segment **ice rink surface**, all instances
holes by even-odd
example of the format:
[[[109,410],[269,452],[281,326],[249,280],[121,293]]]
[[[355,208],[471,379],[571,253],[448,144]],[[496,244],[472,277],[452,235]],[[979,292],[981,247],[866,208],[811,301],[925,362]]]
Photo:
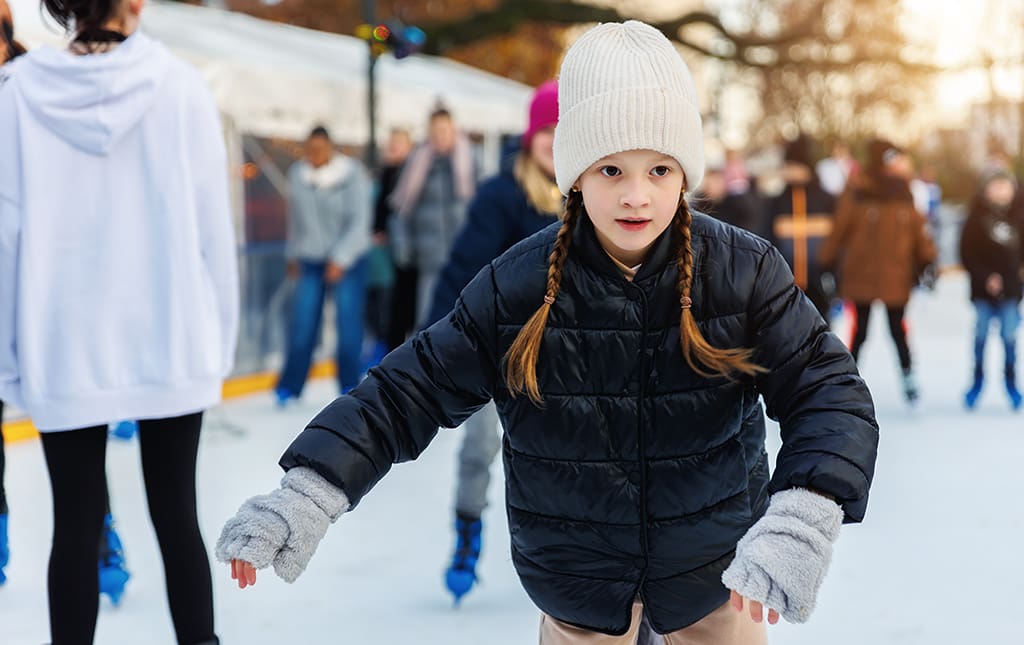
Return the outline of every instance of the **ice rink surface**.
[[[1024,428],[1021,415],[1010,412],[1001,380],[1002,349],[995,332],[989,342],[988,372],[992,377],[976,411],[964,412],[961,398],[971,371],[972,311],[963,274],[940,279],[936,292],[915,294],[907,320],[923,399],[913,411],[902,401],[895,355],[882,312],[876,309],[860,366],[874,394],[881,431],[879,462],[865,524],[844,528],[812,622],[801,626],[783,624],[769,629],[772,645],[943,645],[1024,643],[1024,614],[1019,607],[1024,569],[1021,547],[1024,517],[1020,496],[1024,486]],[[486,512],[481,584],[454,610],[441,578],[452,548],[451,510],[458,431],[442,431],[421,460],[397,466],[352,514],[343,516],[332,528],[305,574],[292,586],[263,571],[255,588],[238,591],[223,564],[214,567],[217,629],[223,644],[306,644],[529,645],[537,642],[538,613],[519,585],[510,563],[499,464],[495,465],[491,508]],[[201,520],[210,551],[223,523],[246,497],[275,488],[281,473],[275,462],[293,436],[334,394],[334,384],[325,380],[311,385],[302,402],[283,411],[275,408],[268,394],[235,400],[207,414],[199,466]],[[97,645],[169,645],[175,642],[164,596],[161,564],[145,506],[137,444],[111,440],[107,459],[113,506],[133,576],[120,608],[102,602],[96,640]],[[38,441],[8,447],[6,483],[11,511],[11,559],[8,584],[0,588],[0,645],[39,645],[48,639],[45,578],[51,527],[49,487]],[[769,451],[779,447],[777,427],[769,425]],[[841,318],[834,327],[845,339],[846,327]]]

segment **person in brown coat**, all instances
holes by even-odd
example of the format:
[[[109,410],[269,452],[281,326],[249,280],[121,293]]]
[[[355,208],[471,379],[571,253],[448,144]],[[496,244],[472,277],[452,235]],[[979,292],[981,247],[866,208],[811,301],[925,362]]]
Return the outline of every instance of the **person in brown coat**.
[[[918,397],[918,389],[912,371],[912,364],[904,322],[905,309],[912,289],[922,272],[937,259],[937,250],[927,230],[925,218],[916,211],[909,185],[911,163],[904,151],[886,140],[873,140],[869,146],[869,160],[864,174],[853,179],[839,202],[833,231],[819,251],[819,260],[823,268],[839,275],[839,296],[853,302],[855,309],[850,350],[856,360],[866,338],[872,302],[879,300],[886,306],[890,331],[898,352],[905,396],[912,404]]]

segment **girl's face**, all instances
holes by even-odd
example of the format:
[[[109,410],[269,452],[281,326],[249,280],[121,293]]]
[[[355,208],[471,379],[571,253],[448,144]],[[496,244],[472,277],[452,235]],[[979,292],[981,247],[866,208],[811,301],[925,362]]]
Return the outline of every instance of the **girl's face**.
[[[553,153],[554,127],[549,127],[535,132],[530,143],[530,155],[544,173],[553,179],[555,175]]]
[[[603,249],[618,261],[631,267],[640,264],[655,241],[672,222],[681,199],[685,181],[681,166],[674,158],[649,150],[632,150],[609,155],[590,166],[578,179],[576,185],[582,193],[585,206]]]

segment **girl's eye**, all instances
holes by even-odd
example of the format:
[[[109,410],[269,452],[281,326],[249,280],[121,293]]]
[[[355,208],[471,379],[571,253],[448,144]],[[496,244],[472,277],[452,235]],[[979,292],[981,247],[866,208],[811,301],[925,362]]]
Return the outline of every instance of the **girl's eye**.
[[[661,165],[663,166],[658,166],[652,169],[651,173],[658,177],[665,177],[670,173],[671,169],[667,166]]]
[[[614,166],[605,166],[600,168],[599,172],[607,177],[616,177],[621,174],[621,170]]]

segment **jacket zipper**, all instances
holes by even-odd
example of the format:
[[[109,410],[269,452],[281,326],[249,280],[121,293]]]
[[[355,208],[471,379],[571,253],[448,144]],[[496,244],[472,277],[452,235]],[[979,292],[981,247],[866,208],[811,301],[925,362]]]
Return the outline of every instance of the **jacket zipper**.
[[[639,583],[641,588],[646,578],[649,565],[649,556],[647,526],[646,468],[644,421],[644,403],[646,396],[646,387],[648,367],[647,352],[648,320],[649,308],[646,294],[642,288],[632,283],[640,295],[640,301],[642,309],[642,332],[640,348],[641,352],[641,379],[639,384],[638,401],[638,455],[639,459],[641,540],[641,544],[644,562],[644,568]]]

